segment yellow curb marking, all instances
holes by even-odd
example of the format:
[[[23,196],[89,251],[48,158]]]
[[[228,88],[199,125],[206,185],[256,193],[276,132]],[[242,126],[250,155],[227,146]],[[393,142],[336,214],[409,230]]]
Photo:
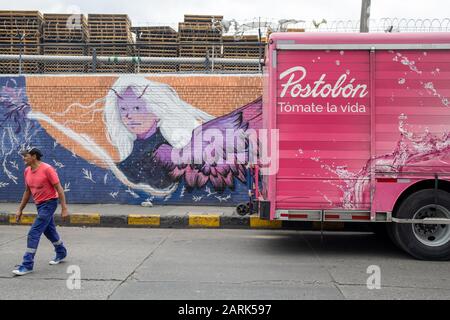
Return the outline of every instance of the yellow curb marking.
[[[128,225],[142,225],[155,226],[159,226],[160,224],[160,215],[147,215],[131,214],[129,215],[128,216]]]
[[[100,214],[96,213],[92,214],[70,214],[70,224],[100,224]]]
[[[32,225],[34,222],[37,216],[37,213],[24,212],[18,224],[16,221],[16,215],[14,214],[10,214],[9,216],[9,220],[10,224],[28,225]]]
[[[200,214],[189,214],[189,226],[192,227],[198,227],[215,228],[220,227],[220,215],[216,214],[206,214],[208,215]]]
[[[271,228],[275,229],[282,228],[282,221],[275,221],[263,220],[258,217],[250,217],[250,227],[253,228]]]

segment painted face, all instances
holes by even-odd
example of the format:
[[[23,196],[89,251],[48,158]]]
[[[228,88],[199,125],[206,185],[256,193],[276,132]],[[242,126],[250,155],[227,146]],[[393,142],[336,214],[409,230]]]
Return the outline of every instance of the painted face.
[[[126,91],[122,94],[118,100],[118,105],[122,122],[123,122],[130,132],[134,133],[139,136],[143,136],[150,132],[155,125],[157,121],[156,115],[149,111],[146,107],[146,102],[134,92],[132,88],[128,87]]]

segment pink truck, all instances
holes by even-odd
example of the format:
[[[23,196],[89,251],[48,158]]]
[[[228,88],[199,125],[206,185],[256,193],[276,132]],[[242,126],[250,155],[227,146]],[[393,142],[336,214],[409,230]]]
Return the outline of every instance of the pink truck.
[[[256,190],[258,212],[262,219],[289,221],[348,222],[385,223],[392,241],[416,258],[430,260],[450,260],[450,33],[381,34],[275,33],[270,36],[266,60],[263,119],[264,128],[278,131],[278,139],[269,138],[269,149],[277,143],[278,155],[277,171],[262,176],[262,187]]]

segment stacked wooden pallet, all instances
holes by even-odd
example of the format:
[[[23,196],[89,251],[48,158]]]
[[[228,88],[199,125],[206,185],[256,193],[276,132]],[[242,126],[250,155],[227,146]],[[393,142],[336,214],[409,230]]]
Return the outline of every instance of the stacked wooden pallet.
[[[180,48],[179,57],[201,57],[211,56],[220,57],[220,45],[222,38],[222,33],[219,22],[223,20],[223,16],[185,15],[184,18],[184,22],[179,23],[179,38]],[[184,72],[193,71],[200,71],[205,70],[205,66],[195,66],[183,64],[180,64],[180,71]],[[212,45],[211,43],[215,43],[217,45]]]
[[[44,14],[44,18],[43,37],[44,42],[52,42],[75,43],[85,43],[88,39],[88,34],[87,21],[84,15],[56,14]]]
[[[285,31],[290,32],[305,32],[305,29],[303,28],[289,28]]]
[[[42,51],[44,55],[73,56],[82,56],[86,55],[86,43],[88,40],[88,30],[86,17],[83,15],[57,14],[44,14],[44,21]],[[81,73],[87,71],[87,66],[83,63],[77,64],[64,62],[52,63],[44,63],[42,67],[43,72],[48,73]]]
[[[133,43],[133,39],[131,29],[131,22],[128,15],[116,14],[89,14],[88,19],[89,41],[91,45],[88,53],[90,55],[94,54],[94,49],[97,56],[109,56],[113,57],[130,56],[134,54],[132,45]],[[108,63],[97,67],[97,72],[134,72],[134,65],[125,63]]]
[[[145,26],[143,27],[137,27],[133,28],[133,31],[136,35],[136,55],[143,57],[178,57],[178,33],[172,28],[168,26]],[[177,64],[159,64],[155,65],[141,65],[139,68],[139,72],[148,73],[177,72],[178,68]]]
[[[256,59],[264,57],[264,47],[258,44],[259,42],[258,36],[254,35],[249,35],[238,38],[233,37],[235,36],[223,36],[223,58],[246,59]],[[258,71],[260,66],[254,66],[226,65],[223,70],[230,71]]]
[[[43,21],[43,16],[37,11],[12,11],[0,10],[0,54],[19,54],[36,55],[41,53],[40,40],[42,35]],[[2,62],[1,65],[0,72],[5,73],[19,73],[19,62]],[[39,62],[22,62],[22,73],[35,73],[39,72]]]

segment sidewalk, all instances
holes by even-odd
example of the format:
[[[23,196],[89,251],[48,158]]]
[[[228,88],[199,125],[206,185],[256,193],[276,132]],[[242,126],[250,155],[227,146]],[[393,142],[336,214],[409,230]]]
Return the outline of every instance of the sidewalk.
[[[145,207],[133,205],[103,204],[69,204],[70,221],[63,222],[60,215],[60,206],[55,214],[55,220],[57,224],[62,226],[91,227],[109,227],[126,228],[130,227],[165,228],[212,228],[243,229],[247,228],[270,229],[279,229],[284,227],[281,221],[267,221],[261,220],[255,215],[242,217],[237,214],[234,207],[192,206],[163,206]],[[15,214],[19,205],[18,203],[0,203],[0,225],[16,225],[15,218]],[[25,209],[20,225],[28,225],[32,224],[36,216],[36,209],[33,203],[29,203]]]

